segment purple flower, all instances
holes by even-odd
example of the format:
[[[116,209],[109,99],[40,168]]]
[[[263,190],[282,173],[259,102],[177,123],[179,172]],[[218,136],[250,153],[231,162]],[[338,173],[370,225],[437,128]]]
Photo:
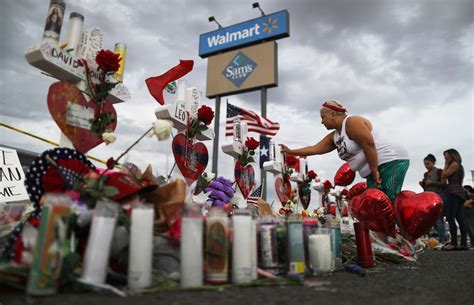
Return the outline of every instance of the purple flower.
[[[213,188],[219,190],[223,190],[224,186],[221,182],[217,181],[212,181],[210,185]]]
[[[233,197],[235,192],[231,187],[227,186],[225,186],[224,189],[225,194],[230,198],[232,198]]]
[[[226,203],[220,200],[216,200],[215,202],[214,200],[214,206],[218,206],[219,207],[224,205]]]

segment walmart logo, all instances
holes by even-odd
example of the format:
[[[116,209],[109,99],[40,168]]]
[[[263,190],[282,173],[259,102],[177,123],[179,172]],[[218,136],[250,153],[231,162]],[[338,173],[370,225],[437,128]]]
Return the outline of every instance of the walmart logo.
[[[239,51],[225,68],[222,73],[223,75],[237,87],[239,88],[242,84],[250,75],[254,71],[257,66],[255,62],[243,53]]]
[[[267,21],[262,22],[263,28],[262,32],[263,31],[265,33],[272,34],[272,31],[278,29],[278,27],[276,24],[278,21],[278,19],[274,18],[273,20],[270,16]]]

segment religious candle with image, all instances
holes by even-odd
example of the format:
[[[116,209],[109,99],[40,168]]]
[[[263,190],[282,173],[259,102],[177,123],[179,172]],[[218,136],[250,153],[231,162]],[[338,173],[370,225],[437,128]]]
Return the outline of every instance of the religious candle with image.
[[[227,283],[228,279],[229,257],[229,221],[226,213],[224,209],[220,207],[214,207],[209,211],[206,229],[206,241],[205,260],[206,282],[213,284],[222,284]]]
[[[65,2],[61,0],[51,0],[45,25],[43,36],[43,41],[52,43],[53,44],[57,44],[59,41],[60,33],[63,21],[65,8]]]

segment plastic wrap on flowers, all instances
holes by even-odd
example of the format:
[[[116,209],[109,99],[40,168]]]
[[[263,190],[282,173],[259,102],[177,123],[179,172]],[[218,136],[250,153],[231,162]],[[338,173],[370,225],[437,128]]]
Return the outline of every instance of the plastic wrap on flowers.
[[[364,193],[353,198],[350,206],[351,214],[355,216],[360,221],[365,221],[369,223],[370,230],[377,232],[381,232],[387,235],[395,236],[395,212],[389,198],[379,189],[367,189]]]
[[[234,195],[235,191],[232,187],[232,181],[229,180],[221,176],[215,180],[210,182],[208,186],[204,191],[210,193],[208,200],[208,202],[212,202],[212,206],[223,206],[230,201],[230,200]]]
[[[354,181],[355,177],[355,172],[351,170],[351,169],[348,163],[344,163],[338,170],[335,175],[334,180],[334,185],[345,186],[349,185]]]
[[[425,192],[418,194],[411,191],[403,191],[395,198],[395,209],[397,218],[401,228],[412,241],[417,239],[430,230],[442,213],[442,200],[440,196],[433,192]]]

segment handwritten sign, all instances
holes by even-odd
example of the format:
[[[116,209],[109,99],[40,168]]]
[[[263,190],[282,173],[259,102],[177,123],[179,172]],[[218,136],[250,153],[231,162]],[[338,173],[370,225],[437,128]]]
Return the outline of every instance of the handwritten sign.
[[[29,199],[24,183],[25,176],[18,157],[16,150],[0,147],[0,202],[9,202]]]
[[[94,109],[83,106],[70,101],[68,101],[67,106],[66,124],[71,126],[78,127],[86,129],[91,129],[91,120],[94,119]]]
[[[88,64],[92,67],[96,66],[95,60],[97,52],[103,48],[103,34],[100,28],[95,26],[85,30],[82,34],[78,56],[87,60]]]

